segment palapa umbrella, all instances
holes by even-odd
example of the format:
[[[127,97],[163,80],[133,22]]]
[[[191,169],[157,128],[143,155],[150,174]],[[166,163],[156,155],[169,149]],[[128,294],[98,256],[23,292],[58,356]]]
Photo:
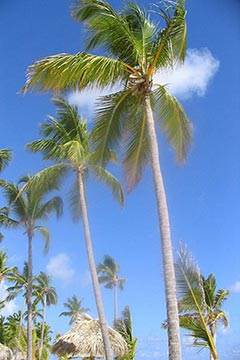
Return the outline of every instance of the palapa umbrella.
[[[6,346],[0,343],[0,360],[11,360],[12,356],[12,352],[11,349],[10,349]]]
[[[52,352],[59,356],[77,357],[84,358],[104,358],[105,356],[104,348],[99,320],[94,319],[86,314],[79,314],[77,317],[73,326],[69,332],[59,338],[57,342],[53,345]],[[128,351],[127,343],[119,333],[115,330],[110,327],[108,327],[110,341],[113,353],[115,357],[121,357],[125,355]]]

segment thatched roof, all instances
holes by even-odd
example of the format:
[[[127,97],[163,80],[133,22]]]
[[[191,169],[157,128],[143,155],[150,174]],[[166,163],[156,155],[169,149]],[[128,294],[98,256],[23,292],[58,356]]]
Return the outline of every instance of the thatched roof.
[[[59,356],[67,355],[70,357],[77,357],[86,358],[91,357],[104,358],[105,356],[103,343],[101,331],[99,321],[92,318],[86,314],[80,314],[77,318],[71,330],[64,335],[59,338],[57,342],[53,345],[52,352]],[[126,343],[122,336],[115,330],[110,327],[108,327],[110,341],[114,355],[115,357],[120,356],[124,356],[128,352],[128,348]]]
[[[11,360],[12,356],[12,352],[11,349],[10,349],[6,346],[0,343],[0,360]]]

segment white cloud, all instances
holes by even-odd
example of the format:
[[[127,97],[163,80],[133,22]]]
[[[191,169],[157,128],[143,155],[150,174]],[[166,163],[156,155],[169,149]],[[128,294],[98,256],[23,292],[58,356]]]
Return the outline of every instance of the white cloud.
[[[68,97],[68,101],[72,104],[78,106],[80,113],[84,116],[88,117],[93,115],[97,99],[102,96],[108,95],[109,94],[114,93],[120,90],[120,85],[116,85],[113,87],[108,87],[104,89],[92,88],[94,89],[88,89],[81,92],[78,92],[78,91],[70,93]]]
[[[212,54],[209,49],[205,48],[200,49],[189,49],[184,63],[183,65],[178,65],[173,68],[159,71],[154,78],[154,82],[162,85],[166,85],[171,93],[181,98],[188,98],[194,95],[200,96],[204,96],[210,82],[216,73],[219,67],[219,62]],[[96,101],[99,97],[121,90],[121,85],[117,84],[114,87],[101,90],[96,88],[85,90],[81,92],[73,92],[69,94],[68,99],[70,103],[78,106],[83,116],[90,117],[93,115]]]
[[[1,311],[1,314],[4,316],[8,316],[12,314],[16,311],[17,311],[17,306],[15,300],[11,300],[13,301],[7,302],[5,303],[4,307]],[[3,280],[0,284],[0,301],[4,301],[6,298],[8,294],[7,290],[7,286],[5,284]]]
[[[206,48],[201,49],[191,49],[187,51],[187,55],[185,61],[183,65],[177,65],[172,69],[165,69],[158,72],[154,78],[154,82],[157,83],[166,85],[171,93],[179,97],[184,98],[188,98],[194,95],[200,96],[204,96],[208,87],[209,83],[212,79],[216,73],[219,67],[219,61],[213,57],[212,53]]]
[[[63,253],[60,253],[50,259],[48,264],[47,265],[47,270],[50,275],[55,278],[60,280],[67,281],[71,280],[73,278],[74,274],[74,270],[71,266],[70,258],[67,254]]]
[[[231,290],[233,293],[240,293],[240,281],[237,281],[232,285]]]

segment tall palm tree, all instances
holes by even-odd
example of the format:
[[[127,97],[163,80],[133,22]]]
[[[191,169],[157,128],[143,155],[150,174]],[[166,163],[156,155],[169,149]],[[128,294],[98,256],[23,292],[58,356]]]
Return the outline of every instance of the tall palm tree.
[[[100,322],[107,360],[111,360],[112,356],[104,310],[96,268],[93,245],[90,230],[85,189],[87,177],[91,172],[98,180],[102,181],[112,189],[113,194],[121,204],[123,201],[123,195],[121,187],[117,180],[107,171],[96,163],[94,156],[89,147],[89,135],[86,124],[79,115],[76,107],[70,105],[63,99],[59,98],[54,100],[57,107],[57,118],[49,117],[49,120],[43,124],[41,129],[43,138],[35,141],[28,145],[31,150],[36,152],[39,151],[43,153],[45,159],[51,159],[57,162],[55,168],[61,171],[64,169],[74,175],[75,181],[71,194],[71,205],[75,219],[81,217],[83,225],[84,235],[90,272],[92,281],[96,304]],[[109,157],[113,155],[109,150]]]
[[[82,306],[82,303],[83,299],[78,299],[75,294],[72,297],[67,299],[67,302],[64,303],[64,307],[66,308],[66,311],[62,312],[59,316],[65,316],[70,317],[70,319],[69,323],[72,324],[75,320],[78,314],[84,313],[89,311],[89,309]]]
[[[212,273],[206,278],[201,274],[200,281],[200,288],[201,294],[201,303],[200,303],[206,324],[212,336],[215,347],[216,345],[216,333],[218,324],[222,324],[224,327],[228,327],[228,319],[226,314],[222,308],[224,301],[229,297],[229,291],[222,289],[217,290],[216,278]],[[206,337],[204,333],[201,329],[202,326],[199,314],[196,310],[196,305],[190,292],[183,297],[179,301],[180,326],[188,330],[194,338],[193,345],[196,346],[207,347],[210,351],[210,359],[213,360],[215,359],[208,341],[206,341]]]
[[[175,265],[177,278],[177,285],[179,301],[180,326],[190,331],[190,333],[194,340],[193,345],[210,348],[210,355],[212,360],[219,360],[216,344],[216,327],[218,322],[222,322],[226,327],[228,323],[226,315],[222,309],[223,302],[227,299],[229,292],[223,289],[216,290],[216,278],[211,274],[207,279],[202,276],[198,267],[193,259],[192,255],[188,252],[186,248],[181,248],[179,252],[179,256]],[[166,321],[166,326],[168,326]]]
[[[40,272],[40,273],[36,278],[36,288],[34,292],[35,298],[35,303],[41,302],[42,304],[42,320],[41,335],[40,339],[39,358],[41,359],[43,344],[44,337],[44,333],[46,322],[46,310],[47,306],[54,305],[57,303],[57,296],[56,289],[52,286],[51,281],[51,277],[44,273],[45,272]]]
[[[117,147],[122,140],[121,152],[128,186],[131,190],[141,178],[144,167],[150,162],[152,169],[157,203],[163,260],[168,323],[169,353],[169,360],[181,360],[178,311],[176,293],[176,285],[169,216],[165,189],[160,164],[156,126],[158,124],[177,154],[179,160],[185,160],[191,137],[191,126],[183,109],[176,98],[170,94],[165,85],[160,85],[156,79],[156,74],[162,69],[184,61],[186,46],[185,0],[166,1],[163,9],[156,5],[154,17],[159,15],[160,19],[156,22],[151,18],[152,12],[147,12],[132,2],[128,3],[122,10],[116,11],[106,0],[80,0],[76,5],[73,11],[73,17],[87,26],[89,33],[87,40],[87,50],[98,48],[104,49],[104,56],[95,55],[84,52],[73,54],[61,54],[45,58],[35,63],[29,67],[28,78],[23,91],[37,90],[58,92],[73,89],[81,90],[85,88],[95,86],[102,88],[118,84],[119,91],[99,99],[97,104],[96,121],[93,136],[93,141],[100,162],[107,163],[109,147]],[[165,26],[161,27],[164,20]]]
[[[27,309],[28,313],[27,330],[28,343],[27,360],[32,360],[32,298],[33,276],[33,240],[36,233],[39,233],[45,241],[45,250],[47,250],[49,245],[50,235],[47,228],[42,225],[42,222],[48,218],[48,216],[54,213],[58,216],[60,216],[62,212],[62,201],[60,197],[55,196],[49,199],[48,196],[51,191],[57,188],[57,184],[56,179],[50,180],[44,184],[38,175],[30,177],[28,176],[21,179],[18,185],[5,181],[1,181],[0,185],[3,191],[3,195],[5,196],[11,219],[12,225],[23,230],[27,237],[28,245],[28,268],[24,270],[28,271],[27,290]]]
[[[98,265],[97,269],[98,273],[98,277],[100,284],[104,284],[106,288],[111,289],[113,289],[114,299],[114,323],[117,319],[118,315],[118,292],[117,294],[118,289],[123,289],[126,280],[119,275],[120,268],[119,266],[111,256],[105,255],[103,262]]]

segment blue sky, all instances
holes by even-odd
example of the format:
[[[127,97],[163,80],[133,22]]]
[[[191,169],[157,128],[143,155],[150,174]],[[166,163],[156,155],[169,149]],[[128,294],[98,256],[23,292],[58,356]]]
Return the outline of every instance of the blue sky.
[[[189,52],[187,66],[173,75],[165,74],[172,83],[172,89],[181,99],[194,125],[194,140],[186,166],[177,166],[172,152],[163,137],[159,135],[161,159],[168,196],[173,238],[175,249],[180,241],[184,241],[192,251],[204,274],[214,273],[218,281],[218,286],[234,290],[225,306],[230,318],[230,329],[224,332],[220,330],[219,339],[222,359],[238,359],[240,352],[240,283],[240,264],[239,260],[240,240],[239,216],[240,212],[240,163],[239,159],[240,103],[239,99],[240,63],[239,25],[240,5],[239,0],[187,0],[189,48],[196,49]],[[19,95],[18,91],[24,82],[26,67],[34,61],[48,55],[65,52],[75,52],[84,49],[84,34],[80,26],[71,19],[69,11],[72,2],[65,0],[38,1],[24,0],[0,0],[0,30],[2,35],[0,43],[0,147],[11,147],[14,151],[14,161],[4,174],[6,178],[16,181],[24,173],[32,173],[44,167],[40,156],[27,153],[24,148],[25,144],[38,136],[39,124],[50,114],[55,113],[50,94],[37,94]],[[147,168],[142,183],[127,197],[125,206],[122,210],[112,199],[110,193],[102,186],[90,181],[88,189],[89,210],[97,260],[101,260],[104,254],[109,254],[116,258],[127,281],[125,289],[120,296],[120,307],[130,304],[133,314],[135,332],[139,339],[139,359],[166,359],[166,333],[159,327],[165,316],[165,312],[158,227],[150,168]],[[51,249],[47,256],[43,256],[41,240],[37,239],[34,248],[35,272],[48,269],[54,276],[54,282],[59,292],[59,305],[48,310],[48,316],[53,325],[55,331],[66,331],[68,321],[57,317],[66,298],[74,294],[84,298],[84,306],[91,308],[91,314],[96,315],[88,274],[83,238],[80,224],[73,224],[66,205],[64,216],[60,221],[50,220],[49,225],[52,235]],[[20,232],[7,232],[5,242],[0,246],[9,252],[11,261],[21,267],[26,257],[26,241]],[[79,107],[91,121],[92,113],[90,109],[94,93],[81,98],[75,96],[74,101],[83,105]],[[112,317],[112,295],[109,290],[103,291],[109,322]],[[197,353],[187,348],[184,359],[208,359],[207,352]],[[60,266],[61,272],[56,272],[56,264]],[[148,1],[140,1],[144,5],[148,5]],[[185,337],[183,343],[188,344]],[[122,177],[118,169],[117,174]]]

